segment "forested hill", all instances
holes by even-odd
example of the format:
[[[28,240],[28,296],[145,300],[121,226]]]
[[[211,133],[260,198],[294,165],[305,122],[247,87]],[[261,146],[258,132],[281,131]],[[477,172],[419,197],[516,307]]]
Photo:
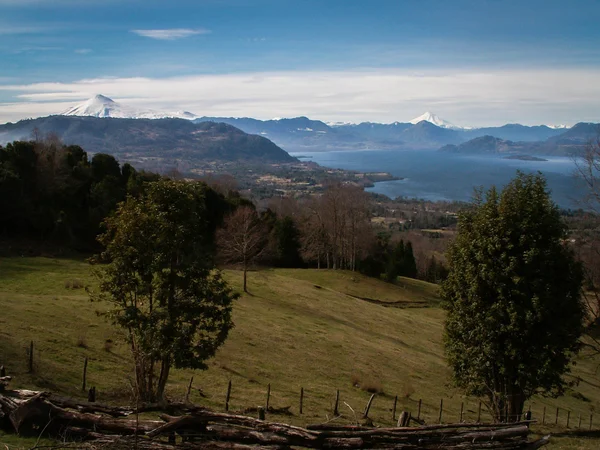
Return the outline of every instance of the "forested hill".
[[[200,160],[209,161],[246,161],[276,163],[296,161],[289,154],[266,138],[248,134],[230,125],[222,123],[206,122],[196,124],[184,119],[130,119],[62,116],[51,116],[0,125],[0,145],[16,140],[30,139],[35,130],[44,136],[50,133],[56,134],[66,145],[75,144],[81,146],[91,153],[105,153],[114,155],[123,160],[134,161],[138,159],[152,157],[172,160],[183,159],[191,162]]]
[[[490,135],[475,138],[457,145],[451,144],[446,145],[440,148],[441,151],[454,153],[473,154],[497,154],[501,153],[514,155],[519,154],[538,155],[561,156],[582,154],[589,143],[597,139],[600,134],[600,124],[588,123],[578,123],[570,129],[558,135],[550,137],[544,141],[531,142],[506,140]]]

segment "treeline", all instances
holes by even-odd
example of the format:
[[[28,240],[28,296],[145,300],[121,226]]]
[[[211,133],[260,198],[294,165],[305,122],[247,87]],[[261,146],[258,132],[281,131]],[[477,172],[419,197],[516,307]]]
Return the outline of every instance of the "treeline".
[[[5,237],[16,237],[31,238],[41,241],[51,241],[82,250],[90,250],[95,246],[101,223],[127,195],[137,195],[145,183],[158,180],[159,175],[137,171],[129,164],[120,165],[114,157],[106,154],[96,154],[90,160],[87,153],[79,146],[65,146],[58,140],[51,137],[43,140],[14,142],[0,148],[0,234]]]
[[[411,241],[395,240],[390,232],[376,232],[371,223],[373,205],[369,197],[359,186],[332,182],[321,195],[302,200],[280,199],[271,201],[266,210],[260,214],[254,210],[239,211],[227,218],[220,241],[224,261],[240,264],[245,272],[250,265],[257,264],[279,267],[308,267],[351,270],[392,282],[399,276],[418,278],[437,283],[445,279],[446,271],[443,263],[431,255],[418,267]]]
[[[223,230],[215,248],[222,262],[240,264],[246,269],[253,264],[281,267],[309,267],[354,270],[391,281],[398,276],[419,277],[435,282],[443,278],[440,262],[433,259],[419,274],[411,242],[392,241],[390,233],[375,233],[371,225],[372,202],[360,187],[338,183],[329,184],[323,195],[299,202],[287,200],[258,212],[252,202],[241,197],[230,183],[222,183],[217,178],[205,184],[212,243],[217,237],[217,229]],[[128,196],[137,197],[152,183],[166,177],[150,172],[138,171],[128,163],[121,165],[112,155],[96,154],[91,157],[79,146],[67,146],[50,136],[44,139],[14,142],[0,148],[0,207],[4,213],[0,217],[0,236],[7,238],[24,238],[39,242],[51,242],[81,251],[98,250],[97,236],[102,231],[103,223]]]

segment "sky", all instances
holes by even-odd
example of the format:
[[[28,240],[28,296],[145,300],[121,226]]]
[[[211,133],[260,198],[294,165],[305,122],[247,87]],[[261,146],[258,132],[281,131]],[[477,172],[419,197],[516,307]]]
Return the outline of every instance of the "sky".
[[[207,116],[271,118],[304,116],[331,122],[406,122],[428,110],[459,126],[493,126],[508,123],[570,125],[579,122],[600,122],[600,0],[168,0],[0,0],[0,123],[58,113],[99,93],[134,107],[169,111],[184,110]]]

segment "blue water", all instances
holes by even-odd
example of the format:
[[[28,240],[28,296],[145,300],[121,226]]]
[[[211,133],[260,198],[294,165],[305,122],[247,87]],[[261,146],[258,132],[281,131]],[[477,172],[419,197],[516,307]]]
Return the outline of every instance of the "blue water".
[[[532,161],[510,160],[492,156],[456,155],[435,151],[375,150],[368,151],[340,151],[305,153],[292,153],[292,155],[310,156],[310,160],[326,167],[370,172],[383,171],[404,179],[376,183],[375,187],[367,190],[393,197],[417,198],[434,201],[443,200],[470,201],[474,188],[480,186],[488,188],[492,185],[503,186],[515,176],[518,169],[524,172],[541,172],[546,177],[553,200],[563,208],[582,208],[580,201],[586,193],[580,180],[575,177],[575,165],[572,159],[567,157],[543,157],[546,161]]]

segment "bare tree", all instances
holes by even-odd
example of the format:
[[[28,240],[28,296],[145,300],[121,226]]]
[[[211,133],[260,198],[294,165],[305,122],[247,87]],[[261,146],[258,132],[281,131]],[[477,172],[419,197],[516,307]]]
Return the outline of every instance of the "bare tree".
[[[355,270],[357,261],[360,255],[368,246],[370,236],[372,232],[369,219],[369,201],[367,196],[360,187],[346,184],[336,183],[327,186],[325,193],[320,197],[306,203],[302,220],[303,252],[307,259],[316,260],[319,269],[322,262],[326,262],[326,268]]]
[[[598,212],[600,205],[600,128],[599,135],[587,144],[583,153],[573,157],[576,168],[576,176],[583,181],[587,189],[587,194],[582,201],[586,207]]]
[[[217,233],[217,241],[220,254],[226,262],[237,264],[241,264],[243,271],[243,288],[244,292],[248,292],[247,287],[247,272],[248,268],[263,251],[266,245],[268,236],[266,228],[253,208],[248,206],[241,206],[226,218],[224,225]]]

